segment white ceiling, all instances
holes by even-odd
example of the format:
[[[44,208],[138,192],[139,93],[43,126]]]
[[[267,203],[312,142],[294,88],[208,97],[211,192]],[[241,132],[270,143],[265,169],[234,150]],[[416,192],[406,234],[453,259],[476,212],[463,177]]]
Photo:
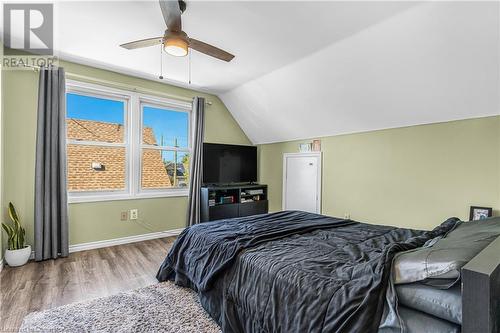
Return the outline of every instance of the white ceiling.
[[[187,1],[187,11],[182,15],[184,29],[190,36],[224,49],[236,55],[232,62],[226,63],[196,52],[192,54],[192,88],[211,92],[219,95],[242,128],[254,143],[271,142],[418,124],[488,115],[499,113],[499,2],[479,3],[420,3],[409,1],[376,2],[300,1]],[[72,1],[55,3],[55,46],[62,57],[141,76],[156,80],[160,69],[160,47],[128,51],[117,46],[124,42],[162,35],[165,27],[157,1]],[[185,86],[188,78],[188,59],[164,55],[163,60],[165,81]]]
[[[310,54],[330,44],[345,38],[371,25],[413,5],[412,3],[334,2],[203,1],[187,1],[187,9],[182,16],[183,29],[192,37],[212,44],[236,55],[232,62],[226,63],[196,52],[192,53],[192,86],[216,93],[224,92]],[[156,79],[160,71],[160,46],[131,51],[120,48],[119,44],[130,41],[163,35],[165,28],[158,1],[64,1],[56,4],[56,47],[65,58],[91,61],[147,75]],[[188,59],[164,55],[164,77],[175,82],[186,83],[188,79]]]

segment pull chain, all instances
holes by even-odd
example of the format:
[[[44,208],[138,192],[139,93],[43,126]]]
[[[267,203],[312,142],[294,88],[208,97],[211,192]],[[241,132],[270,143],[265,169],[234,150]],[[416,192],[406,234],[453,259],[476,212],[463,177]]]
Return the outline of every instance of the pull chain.
[[[189,53],[188,66],[188,73],[189,79],[188,77],[189,85],[191,85],[191,54],[192,52],[189,48]]]
[[[160,74],[159,79],[162,80],[163,80],[163,65],[162,56],[163,54],[162,49],[162,45],[160,45]]]

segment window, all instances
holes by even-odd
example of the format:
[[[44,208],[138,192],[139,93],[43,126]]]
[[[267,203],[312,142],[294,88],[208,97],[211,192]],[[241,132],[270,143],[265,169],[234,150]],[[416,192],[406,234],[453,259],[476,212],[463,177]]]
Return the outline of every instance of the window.
[[[179,195],[186,195],[189,182],[189,159],[191,151],[190,121],[191,117],[191,103],[182,102],[70,81],[67,85],[67,147],[68,189],[70,202],[95,201]]]
[[[187,113],[175,111],[144,102],[141,103],[142,119],[141,174],[141,186],[142,190],[149,189],[159,189],[173,187],[187,188],[188,184],[189,154],[189,118]]]
[[[73,192],[108,191],[126,191],[127,187],[126,180],[126,152],[127,148],[125,121],[127,110],[127,101],[119,98],[114,99],[75,93],[67,93],[67,116],[66,120],[67,134],[68,191]]]

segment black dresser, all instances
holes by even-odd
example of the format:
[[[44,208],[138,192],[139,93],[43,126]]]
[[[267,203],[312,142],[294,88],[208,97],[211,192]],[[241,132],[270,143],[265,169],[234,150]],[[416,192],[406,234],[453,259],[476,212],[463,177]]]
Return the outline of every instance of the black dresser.
[[[268,213],[268,200],[267,185],[251,184],[246,185],[235,185],[225,186],[219,185],[207,186],[201,187],[201,221],[204,222],[230,218],[240,217]]]

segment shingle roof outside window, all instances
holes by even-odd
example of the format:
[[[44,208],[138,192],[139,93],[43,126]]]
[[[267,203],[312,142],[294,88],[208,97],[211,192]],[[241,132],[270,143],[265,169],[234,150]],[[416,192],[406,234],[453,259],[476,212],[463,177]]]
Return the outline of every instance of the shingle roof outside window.
[[[126,151],[124,147],[110,147],[102,146],[67,144],[68,178],[68,191],[94,191],[121,190],[125,189],[126,169]],[[120,124],[69,118],[67,122],[67,136],[69,140],[102,142],[109,143],[124,143],[124,126]],[[141,187],[146,188],[167,188],[172,186],[167,170],[162,158],[160,150],[144,149],[142,156],[142,172]],[[145,144],[156,145],[156,140],[152,128],[146,126],[143,130],[143,139]],[[99,170],[91,168],[93,162],[101,163],[104,167]]]

